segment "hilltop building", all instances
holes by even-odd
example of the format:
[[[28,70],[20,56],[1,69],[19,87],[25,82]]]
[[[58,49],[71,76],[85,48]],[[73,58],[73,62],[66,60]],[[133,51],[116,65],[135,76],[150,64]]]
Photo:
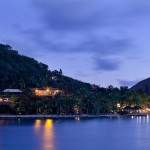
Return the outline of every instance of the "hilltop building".
[[[37,88],[31,89],[34,95],[39,96],[54,96],[58,94],[58,93],[62,93],[62,90],[60,90],[56,88],[53,88],[49,87],[47,88]]]

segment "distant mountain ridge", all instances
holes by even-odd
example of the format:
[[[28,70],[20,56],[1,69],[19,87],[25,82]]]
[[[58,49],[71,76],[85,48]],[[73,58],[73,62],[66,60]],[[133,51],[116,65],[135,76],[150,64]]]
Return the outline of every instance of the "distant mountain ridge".
[[[146,78],[148,79],[145,79],[141,81],[132,87],[131,86],[131,90],[138,91],[139,92],[143,92],[147,94],[150,94],[150,78]]]

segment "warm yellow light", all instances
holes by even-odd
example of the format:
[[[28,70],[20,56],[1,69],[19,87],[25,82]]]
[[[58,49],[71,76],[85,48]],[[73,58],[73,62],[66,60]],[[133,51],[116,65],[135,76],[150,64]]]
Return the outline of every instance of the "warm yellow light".
[[[53,137],[54,139],[53,126],[53,121],[51,119],[47,119],[44,126],[44,132],[43,137],[44,135],[43,140],[44,140],[43,143],[43,150],[54,150],[54,144]]]
[[[53,125],[53,123],[52,119],[47,119],[45,123],[45,127],[52,127]]]
[[[34,126],[36,129],[40,128],[41,126],[41,120],[36,120]]]
[[[50,89],[48,88],[47,87],[46,92],[50,92]]]
[[[148,108],[146,108],[146,111],[150,111],[150,109]]]
[[[119,104],[118,102],[117,107],[121,108],[119,107],[121,106],[120,103]]]
[[[35,92],[38,93],[40,91],[36,89]]]

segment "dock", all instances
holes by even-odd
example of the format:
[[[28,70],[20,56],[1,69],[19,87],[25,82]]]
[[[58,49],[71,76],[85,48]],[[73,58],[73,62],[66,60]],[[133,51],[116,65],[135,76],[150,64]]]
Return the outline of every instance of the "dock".
[[[69,119],[78,117],[83,118],[119,118],[130,117],[134,116],[134,117],[138,116],[136,117],[140,116],[143,117],[141,116],[145,116],[149,115],[145,113],[146,114],[140,113],[142,114],[128,114],[124,115],[114,114],[107,114],[91,115],[82,114],[80,115],[39,115],[41,114],[33,115],[0,115],[0,119],[11,119],[20,118],[24,118],[39,119],[43,119],[41,118],[50,119],[48,118],[54,119],[65,118],[63,119],[67,118],[66,119],[68,118]]]

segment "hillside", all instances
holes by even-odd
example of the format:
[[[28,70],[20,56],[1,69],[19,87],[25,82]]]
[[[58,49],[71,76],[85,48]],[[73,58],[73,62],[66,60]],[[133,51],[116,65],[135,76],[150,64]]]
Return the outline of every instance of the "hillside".
[[[150,107],[150,99],[147,97],[143,98],[143,96],[136,92],[130,90],[126,87],[114,88],[112,85],[107,88],[102,88],[98,86],[82,82],[63,75],[62,70],[59,71],[55,70],[53,71],[49,70],[47,65],[37,61],[37,60],[19,54],[18,51],[14,50],[8,45],[0,44],[0,91],[10,88],[17,88],[23,91],[23,92],[20,96],[16,97],[12,95],[8,96],[10,102],[10,106],[3,105],[3,98],[1,98],[0,113],[21,114],[75,114],[88,114],[111,113],[125,113],[123,108],[129,105],[133,106],[137,105],[138,106]],[[34,88],[48,88],[46,87],[58,88],[63,92],[52,96],[38,96],[32,93],[29,89]],[[150,78],[147,86],[147,83],[145,89],[145,84],[141,83],[140,84],[132,88],[135,89],[139,87],[147,90],[150,84]]]
[[[148,78],[146,79],[141,81],[132,87],[131,89],[135,91],[142,92],[147,93],[145,94],[150,94],[150,78]]]
[[[62,70],[58,71],[56,70],[52,71],[48,70],[48,66],[35,60],[35,59],[24,56],[19,54],[18,51],[14,50],[8,45],[0,44],[0,90],[2,90],[8,88],[18,88],[24,90],[29,88],[33,88],[40,87],[40,88],[49,86],[59,88],[70,92],[74,92],[78,90],[80,88],[85,88],[90,90],[92,89],[90,84],[87,84],[62,75]]]

